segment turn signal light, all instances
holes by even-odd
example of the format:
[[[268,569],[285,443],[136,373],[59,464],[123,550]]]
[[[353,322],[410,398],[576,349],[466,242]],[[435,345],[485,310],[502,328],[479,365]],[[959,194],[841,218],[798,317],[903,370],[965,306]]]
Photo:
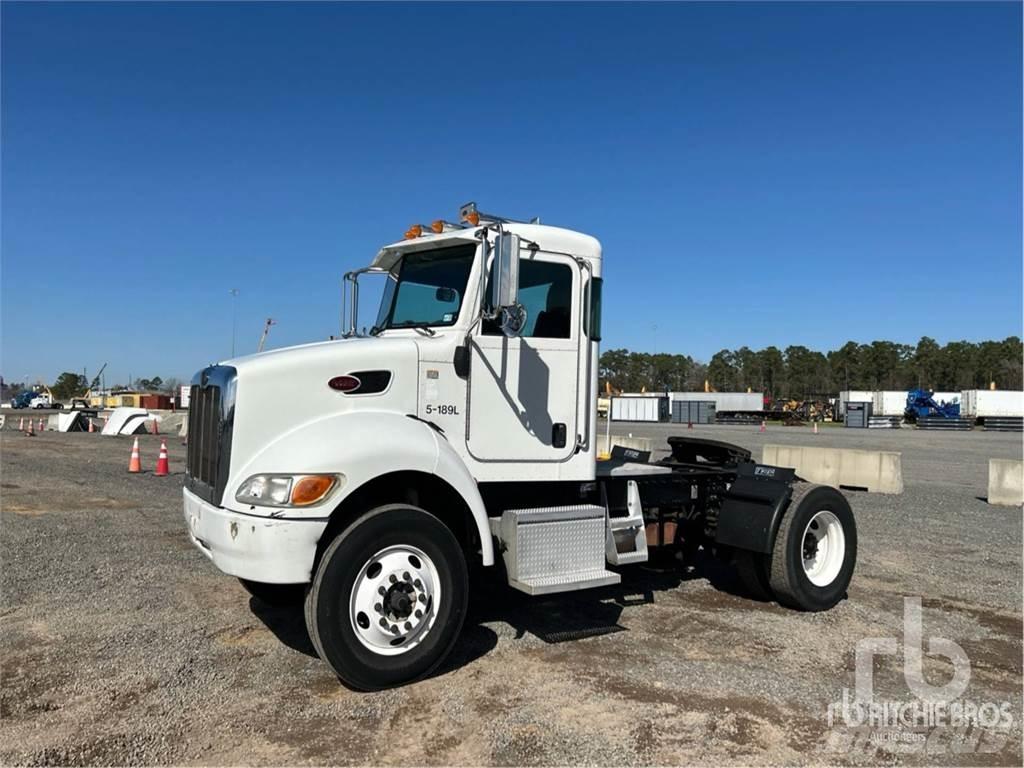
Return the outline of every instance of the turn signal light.
[[[332,475],[309,475],[303,477],[296,482],[291,495],[291,503],[295,506],[303,506],[315,503],[320,500],[335,486],[336,478]]]

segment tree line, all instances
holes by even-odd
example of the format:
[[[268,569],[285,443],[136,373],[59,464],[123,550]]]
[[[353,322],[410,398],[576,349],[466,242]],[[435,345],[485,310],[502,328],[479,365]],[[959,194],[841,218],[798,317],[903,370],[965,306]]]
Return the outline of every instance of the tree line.
[[[50,391],[56,400],[64,401],[83,396],[89,391],[90,382],[84,375],[69,371],[65,371],[59,375],[53,384],[49,386]],[[172,377],[165,380],[157,376],[152,378],[136,378],[131,387],[117,384],[107,388],[113,391],[132,389],[143,392],[157,392],[172,395],[176,394],[181,384],[180,380]],[[34,389],[37,387],[28,387],[18,382],[8,385],[0,377],[0,398],[5,400],[13,397],[25,389]]]
[[[804,398],[832,395],[842,390],[894,390],[927,389],[934,391],[955,391],[988,388],[991,381],[1000,389],[1024,389],[1024,347],[1019,337],[1011,336],[1001,341],[953,341],[943,345],[925,336],[915,345],[878,340],[863,345],[852,341],[825,353],[797,345],[780,349],[773,345],[757,351],[745,346],[735,350],[721,349],[705,364],[687,355],[632,352],[626,349],[612,349],[601,354],[599,373],[603,392],[607,382],[616,391],[702,391],[706,380],[715,391],[758,391],[775,398]]]

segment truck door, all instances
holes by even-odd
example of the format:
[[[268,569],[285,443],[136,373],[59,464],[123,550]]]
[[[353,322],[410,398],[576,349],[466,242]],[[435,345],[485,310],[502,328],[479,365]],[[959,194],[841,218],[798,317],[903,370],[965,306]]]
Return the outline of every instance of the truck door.
[[[580,270],[574,261],[567,257],[523,250],[519,267],[519,302],[526,308],[526,321],[520,337],[507,338],[493,322],[479,324],[471,341],[471,363],[467,445],[471,456],[480,461],[559,462],[573,456],[577,433],[577,416],[581,382],[580,323]]]

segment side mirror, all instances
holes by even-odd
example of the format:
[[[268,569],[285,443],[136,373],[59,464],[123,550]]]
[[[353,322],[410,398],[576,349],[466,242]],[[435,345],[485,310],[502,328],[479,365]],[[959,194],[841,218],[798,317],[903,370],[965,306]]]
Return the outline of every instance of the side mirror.
[[[493,312],[517,306],[518,302],[518,283],[520,240],[519,236],[505,232],[499,232],[496,238],[494,247],[495,251],[491,284],[490,307]]]

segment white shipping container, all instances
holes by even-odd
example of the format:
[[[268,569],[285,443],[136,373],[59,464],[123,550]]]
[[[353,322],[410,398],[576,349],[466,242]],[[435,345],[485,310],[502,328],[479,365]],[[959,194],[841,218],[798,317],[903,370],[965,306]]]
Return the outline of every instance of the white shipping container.
[[[631,396],[612,398],[610,417],[612,421],[659,422],[660,402],[661,398],[657,397]]]
[[[680,401],[715,402],[716,412],[760,412],[764,411],[763,400],[763,395],[759,393],[733,392],[670,392],[669,397],[671,402]]]
[[[853,390],[851,391],[840,391],[839,396],[837,415],[845,415],[845,407],[847,402],[869,402],[873,403],[874,397],[874,392],[870,391],[861,391]]]
[[[872,401],[872,416],[902,416],[906,410],[908,391],[875,391],[871,400]]]
[[[1017,417],[1024,417],[1024,392],[1020,391],[996,390],[966,390],[961,392],[961,415],[978,418],[1006,416]]]

